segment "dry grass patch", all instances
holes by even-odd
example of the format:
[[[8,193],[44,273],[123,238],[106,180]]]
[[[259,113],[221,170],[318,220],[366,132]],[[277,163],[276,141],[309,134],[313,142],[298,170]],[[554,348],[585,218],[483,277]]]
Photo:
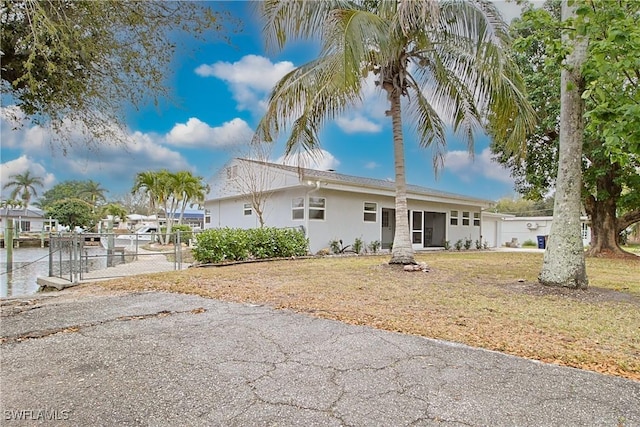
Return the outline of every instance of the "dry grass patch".
[[[540,287],[536,282],[543,256],[535,253],[475,252],[438,252],[418,256],[418,260],[426,262],[432,268],[429,273],[406,273],[400,267],[388,266],[388,256],[341,257],[235,265],[221,268],[196,268],[185,271],[134,277],[96,284],[114,290],[157,290],[194,294],[229,301],[258,303],[332,319],[394,331],[453,341],[544,361],[640,380],[640,260],[588,259],[588,271],[591,287],[585,291]]]

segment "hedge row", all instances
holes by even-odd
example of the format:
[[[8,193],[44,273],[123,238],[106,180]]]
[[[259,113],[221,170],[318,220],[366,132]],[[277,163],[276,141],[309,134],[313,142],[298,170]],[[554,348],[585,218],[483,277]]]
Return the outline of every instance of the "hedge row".
[[[197,235],[195,247],[193,251],[194,258],[201,263],[217,263],[225,261],[237,261],[249,259],[259,259],[298,256],[308,255],[308,241],[302,230],[272,228],[266,227],[253,229],[234,229],[230,228],[214,229],[208,229]]]

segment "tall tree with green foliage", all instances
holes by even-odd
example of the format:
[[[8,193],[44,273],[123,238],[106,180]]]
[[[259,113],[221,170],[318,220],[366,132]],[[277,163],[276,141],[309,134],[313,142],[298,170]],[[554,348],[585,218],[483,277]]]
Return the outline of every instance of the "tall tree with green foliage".
[[[117,125],[123,122],[123,105],[137,107],[150,102],[157,103],[168,94],[169,87],[166,83],[167,71],[178,47],[177,42],[182,33],[208,41],[223,34],[224,14],[211,10],[217,4],[188,1],[136,1],[2,0],[0,11],[2,66],[2,94],[8,96],[35,124],[50,125],[59,132],[65,120],[85,123],[87,141],[98,141],[107,138],[122,138]],[[70,142],[60,138],[62,144]]]
[[[106,201],[104,194],[107,190],[103,188],[100,184],[92,180],[87,180],[83,181],[77,180],[67,180],[56,185],[42,194],[37,205],[42,209],[45,210],[54,203],[61,200],[75,198],[83,200],[95,206],[98,200]]]
[[[542,268],[539,278],[540,284],[576,288],[586,288],[588,284],[583,243],[581,233],[581,209],[580,196],[582,181],[582,146],[584,134],[584,103],[582,99],[585,84],[582,74],[582,68],[587,56],[588,38],[579,31],[571,33],[564,32],[562,38],[569,50],[561,72],[561,97],[558,166],[554,204],[554,216],[544,255]],[[562,0],[562,22],[571,26],[576,15],[576,7],[569,4],[568,0]]]
[[[10,181],[3,185],[3,189],[13,188],[9,197],[11,199],[15,199],[19,196],[25,209],[27,209],[32,197],[37,196],[37,188],[43,186],[43,179],[38,176],[32,175],[30,171],[27,171],[21,174],[16,174],[9,176]]]
[[[635,65],[640,59],[640,3],[632,1],[607,2],[589,1],[580,8],[576,25],[589,33],[589,45],[583,71],[585,83],[585,128],[582,168],[582,204],[591,221],[591,242],[587,255],[600,256],[611,254],[618,256],[626,254],[619,246],[618,237],[623,230],[640,220],[640,159],[637,134],[633,129],[640,128],[640,115],[628,114],[640,105],[639,77]],[[522,71],[527,85],[529,100],[538,113],[538,124],[527,140],[527,153],[523,159],[513,157],[499,146],[493,143],[492,148],[498,156],[498,160],[508,166],[516,180],[516,189],[528,198],[535,200],[554,189],[558,158],[560,71],[560,10],[559,1],[547,1],[543,8],[532,8],[524,13],[521,19],[514,20],[511,26],[514,58]],[[583,19],[589,19],[589,25],[579,24]]]
[[[86,230],[91,229],[95,226],[99,218],[93,210],[93,206],[89,203],[83,200],[75,198],[69,198],[67,199],[59,200],[49,205],[45,211],[47,217],[51,217],[59,222],[62,226],[67,226],[72,230],[76,227],[80,227]]]
[[[474,134],[486,122],[493,123],[497,139],[514,150],[521,146],[533,121],[533,114],[526,101],[521,78],[506,52],[509,42],[506,25],[492,3],[487,1],[385,0],[359,1],[289,1],[267,0],[259,3],[268,47],[282,49],[290,39],[319,39],[322,47],[318,57],[286,75],[276,85],[271,95],[266,113],[257,128],[256,140],[271,141],[290,124],[286,152],[313,151],[319,147],[318,131],[323,124],[361,102],[365,81],[372,75],[378,88],[386,94],[392,126],[396,192],[396,222],[391,263],[406,264],[415,263],[408,225],[405,164],[404,157],[403,117],[409,120],[421,146],[433,148],[436,171],[442,165],[446,143],[445,131],[449,125],[473,149]]]

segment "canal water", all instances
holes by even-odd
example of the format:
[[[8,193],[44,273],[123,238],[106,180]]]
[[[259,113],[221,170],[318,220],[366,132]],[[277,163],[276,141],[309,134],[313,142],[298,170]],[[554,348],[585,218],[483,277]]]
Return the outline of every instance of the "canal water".
[[[36,281],[38,276],[48,276],[49,266],[49,248],[15,248],[13,251],[13,270],[7,273],[7,259],[6,248],[0,250],[0,297],[24,296],[33,294],[37,292],[38,288]]]
[[[34,295],[38,290],[37,277],[42,276],[48,276],[49,272],[49,248],[17,248],[13,249],[13,267],[11,271],[7,273],[7,256],[5,248],[0,248],[0,298]],[[102,248],[97,247],[84,250],[86,254],[98,256],[95,258],[91,259],[91,270],[101,269],[106,267],[106,258],[99,255],[103,252]],[[59,263],[57,263],[57,258],[54,257],[54,273],[60,270]]]

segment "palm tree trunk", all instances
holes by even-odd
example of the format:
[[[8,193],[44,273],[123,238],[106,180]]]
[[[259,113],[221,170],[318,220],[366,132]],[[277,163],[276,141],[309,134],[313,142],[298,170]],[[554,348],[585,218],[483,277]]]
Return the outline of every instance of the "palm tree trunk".
[[[392,120],[394,155],[395,181],[396,186],[395,207],[396,212],[395,217],[396,224],[392,250],[392,257],[389,264],[416,264],[410,237],[408,217],[407,198],[406,194],[407,190],[406,182],[404,148],[401,114],[401,93],[399,88],[391,87],[386,86],[387,91],[391,106],[390,113]],[[386,83],[385,86],[390,84]]]
[[[587,39],[578,36],[573,43],[573,51],[566,57],[566,66],[562,69],[561,82],[561,100],[559,154],[559,160],[554,207],[554,216],[548,244],[544,256],[542,269],[539,278],[540,284],[573,288],[586,288],[588,284],[585,263],[585,256],[581,233],[580,216],[581,212],[582,150],[584,127],[583,113],[584,105],[581,97],[584,87],[580,69],[586,57]],[[575,7],[570,7],[567,0],[562,2],[562,15],[565,20],[575,15]]]

